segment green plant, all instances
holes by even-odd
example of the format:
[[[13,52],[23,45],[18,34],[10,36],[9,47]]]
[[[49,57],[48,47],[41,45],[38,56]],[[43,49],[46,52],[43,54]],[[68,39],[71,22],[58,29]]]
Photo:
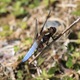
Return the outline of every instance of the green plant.
[[[80,16],[80,4],[78,3],[76,4],[78,5],[75,11],[71,13],[77,16]]]
[[[23,79],[22,74],[23,76],[23,72],[20,70],[18,70],[17,75],[17,80],[22,80]]]
[[[45,59],[40,57],[38,59],[38,66],[39,66],[43,63]]]
[[[23,6],[22,8],[22,4],[21,1],[16,1],[13,5],[13,9],[12,13],[16,16],[18,16],[22,15],[27,14],[27,12],[24,8]]]
[[[72,58],[73,57],[69,56],[67,62],[66,61],[66,65],[68,68],[72,68],[73,66]]]
[[[34,8],[38,6],[39,6],[40,2],[40,0],[33,0],[33,1],[30,5],[29,3],[29,8]]]
[[[51,74],[48,74],[44,68],[42,71],[42,74],[41,75],[36,77],[34,80],[46,80],[55,75]]]
[[[14,46],[14,50],[16,53],[19,49],[19,46]]]
[[[8,11],[8,8],[6,7],[8,7],[12,0],[0,0],[0,14],[5,13],[9,12]]]
[[[62,80],[75,80],[73,78],[68,76],[64,76]]]

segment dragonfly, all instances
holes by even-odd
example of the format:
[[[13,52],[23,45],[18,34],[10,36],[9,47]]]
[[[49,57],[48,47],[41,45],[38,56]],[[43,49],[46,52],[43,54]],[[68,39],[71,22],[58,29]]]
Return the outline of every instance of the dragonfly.
[[[43,27],[41,28],[40,33],[38,34],[38,32],[36,33],[35,39],[33,44],[25,56],[24,56],[24,58],[22,59],[22,62],[24,62],[27,61],[33,55],[36,50],[38,50],[41,51],[42,48],[44,48],[47,45],[50,39],[53,36],[53,34],[55,34],[57,30],[57,27],[59,27],[62,24],[58,21],[56,20],[51,21],[49,20],[49,21],[46,19],[45,23],[43,24]],[[47,28],[47,30],[44,30],[44,28]],[[36,29],[37,29],[37,26],[36,26]],[[48,15],[49,16],[49,14]],[[38,31],[38,30],[37,31]]]
[[[64,30],[64,31],[62,31],[62,33],[60,33],[58,36],[54,38],[54,37],[52,37],[56,33],[57,29],[61,25],[60,22],[55,20],[54,21],[49,21],[47,20],[50,14],[50,11],[40,31],[39,35],[37,31],[36,36],[33,44],[25,56],[24,56],[24,58],[22,59],[22,62],[24,62],[27,61],[35,53],[35,51],[39,49],[39,51],[41,51],[42,54],[42,51],[44,51],[45,49],[47,49],[48,46],[52,45],[53,42],[54,42],[59,38],[71,28],[72,28],[72,26],[74,26],[78,22],[80,21],[80,18],[79,18],[71,24],[69,27]],[[49,42],[50,38],[52,37],[53,41],[48,44],[48,42]],[[48,28],[47,31],[44,31],[44,28],[47,27]],[[37,27],[36,27],[37,30]],[[45,46],[46,45],[46,46]],[[43,48],[44,48],[44,49]],[[42,49],[43,49],[43,50]],[[41,50],[42,50],[42,51]]]

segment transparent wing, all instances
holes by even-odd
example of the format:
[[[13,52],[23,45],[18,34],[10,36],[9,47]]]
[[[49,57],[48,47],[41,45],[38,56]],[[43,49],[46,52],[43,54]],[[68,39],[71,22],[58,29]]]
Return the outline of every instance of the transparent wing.
[[[53,27],[57,27],[61,25],[59,21],[47,21],[45,25],[46,28]]]
[[[23,62],[27,61],[32,55],[34,53],[38,46],[37,42],[35,41],[32,46],[29,50],[25,56],[22,61]]]

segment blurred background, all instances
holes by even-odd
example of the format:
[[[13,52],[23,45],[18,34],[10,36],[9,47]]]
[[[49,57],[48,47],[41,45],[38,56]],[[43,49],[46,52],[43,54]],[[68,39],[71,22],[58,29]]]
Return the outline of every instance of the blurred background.
[[[38,30],[39,32],[41,28],[44,23],[49,12],[50,9],[51,11],[49,20],[56,20],[61,24],[60,31],[57,32],[59,33],[63,31],[74,21],[79,17],[80,17],[80,1],[78,0],[0,0],[0,80],[80,80],[80,22],[78,23],[58,40],[57,41],[53,43],[52,47],[50,47],[50,49],[42,55],[37,58],[39,59],[37,59],[30,64],[31,65],[27,64],[36,56],[34,56],[31,58],[26,62],[22,64],[20,64],[21,61],[24,56],[31,46],[34,40],[35,34],[35,30],[36,20],[34,19],[37,19],[38,23]]]

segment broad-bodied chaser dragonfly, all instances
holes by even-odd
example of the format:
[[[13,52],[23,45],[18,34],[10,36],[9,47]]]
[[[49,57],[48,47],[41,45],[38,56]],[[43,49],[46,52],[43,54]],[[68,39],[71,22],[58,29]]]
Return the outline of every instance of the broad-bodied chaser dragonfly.
[[[59,21],[54,20],[52,21],[48,21],[47,19],[49,18],[47,18],[43,26],[41,29],[41,30],[39,34],[37,33],[36,32],[36,37],[34,42],[32,46],[29,50],[25,56],[22,60],[22,62],[24,62],[28,60],[33,54],[36,50],[40,50],[39,51],[43,48],[44,48],[46,44],[47,47],[49,41],[51,37],[54,38],[52,37],[56,32],[58,27],[61,25]],[[52,41],[49,45],[50,45],[57,39],[59,38],[66,32],[74,25],[78,22],[79,19],[80,20],[79,18],[77,21],[76,19],[76,21],[71,24],[68,28],[63,31],[61,31],[63,32],[59,34],[54,40],[54,41]],[[47,30],[43,30],[46,26],[47,28]],[[50,15],[49,13],[48,16]]]
[[[25,56],[22,61],[23,62],[27,61],[33,54],[38,48],[39,52],[44,46],[46,44],[47,45],[49,40],[52,36],[55,32],[56,34],[57,27],[59,27],[61,25],[60,22],[59,22],[55,20],[51,21],[46,21],[45,25],[42,27],[43,29],[43,27],[48,29],[43,31],[41,28],[41,30],[39,35],[37,32],[36,39],[33,44],[31,48],[29,50]]]

